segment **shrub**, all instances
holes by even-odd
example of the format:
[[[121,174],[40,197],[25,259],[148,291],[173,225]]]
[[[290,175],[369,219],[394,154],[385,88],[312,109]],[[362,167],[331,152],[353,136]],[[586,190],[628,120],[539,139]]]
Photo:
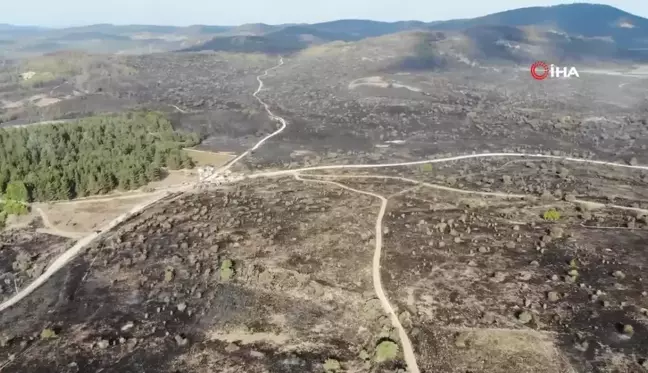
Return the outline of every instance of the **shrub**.
[[[227,259],[222,262],[220,270],[220,274],[221,280],[226,281],[230,280],[233,276],[234,274],[233,263],[231,260]]]
[[[398,345],[394,342],[390,340],[384,340],[377,345],[375,353],[375,361],[379,363],[389,361],[396,359],[398,355],[399,349]]]
[[[543,215],[544,220],[549,221],[556,221],[560,219],[561,217],[561,215],[559,211],[558,211],[554,208],[547,210]]]
[[[52,329],[48,328],[44,329],[43,329],[40,335],[41,340],[45,340],[50,339],[57,337],[57,333]]]
[[[165,270],[164,277],[164,281],[166,282],[172,282],[175,276],[175,271],[173,267],[167,267]]]
[[[420,171],[423,172],[431,172],[433,171],[433,167],[432,164],[426,163],[428,164],[424,164],[420,165]]]
[[[339,361],[338,360],[329,358],[325,362],[323,367],[324,367],[325,372],[330,373],[336,373],[341,371],[341,365]]]

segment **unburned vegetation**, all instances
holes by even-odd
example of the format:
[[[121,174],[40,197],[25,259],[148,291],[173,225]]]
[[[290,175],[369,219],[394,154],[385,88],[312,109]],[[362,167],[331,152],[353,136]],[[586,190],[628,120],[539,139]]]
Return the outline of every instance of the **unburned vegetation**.
[[[23,182],[29,191],[29,197],[22,199],[42,201],[57,199],[68,199],[83,196],[106,193],[118,188],[125,190],[138,188],[152,181],[160,180],[164,175],[164,169],[193,168],[193,160],[181,149],[198,143],[198,137],[184,133],[175,132],[167,119],[159,113],[142,113],[134,112],[118,115],[94,117],[63,124],[43,125],[32,128],[0,129],[0,193],[4,193],[9,181]]]

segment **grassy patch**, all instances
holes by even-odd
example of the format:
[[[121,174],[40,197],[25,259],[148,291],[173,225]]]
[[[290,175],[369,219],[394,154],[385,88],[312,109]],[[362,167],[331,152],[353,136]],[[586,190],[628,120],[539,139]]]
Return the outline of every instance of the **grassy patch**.
[[[205,151],[194,149],[188,148],[183,150],[193,161],[197,166],[203,166],[210,165],[215,167],[219,167],[226,164],[230,160],[235,157],[229,153],[213,152]]]
[[[59,77],[55,74],[46,70],[45,72],[36,72],[33,76],[28,79],[25,79],[20,82],[20,85],[25,88],[29,88],[44,84],[55,80]]]

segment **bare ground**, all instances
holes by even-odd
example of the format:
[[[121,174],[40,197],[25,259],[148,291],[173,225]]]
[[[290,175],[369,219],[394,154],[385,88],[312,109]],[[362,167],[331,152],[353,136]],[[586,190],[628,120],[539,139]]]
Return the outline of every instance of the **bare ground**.
[[[215,152],[197,149],[185,149],[185,150],[196,164],[197,166],[201,166],[210,165],[215,167],[219,167],[225,164],[237,155],[231,153]]]

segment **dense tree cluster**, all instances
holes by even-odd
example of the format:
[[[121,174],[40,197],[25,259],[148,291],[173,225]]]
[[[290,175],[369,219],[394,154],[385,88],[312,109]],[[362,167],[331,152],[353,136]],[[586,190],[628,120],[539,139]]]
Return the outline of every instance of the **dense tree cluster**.
[[[83,196],[106,193],[117,188],[126,190],[141,187],[149,182],[161,179],[164,168],[172,169],[191,168],[194,164],[182,149],[199,143],[198,135],[176,132],[164,114],[153,112],[131,112],[126,114],[97,116],[68,123],[22,128],[0,129],[0,193],[18,193],[7,189],[11,182],[23,182],[28,191],[27,200],[41,201],[67,199]]]

